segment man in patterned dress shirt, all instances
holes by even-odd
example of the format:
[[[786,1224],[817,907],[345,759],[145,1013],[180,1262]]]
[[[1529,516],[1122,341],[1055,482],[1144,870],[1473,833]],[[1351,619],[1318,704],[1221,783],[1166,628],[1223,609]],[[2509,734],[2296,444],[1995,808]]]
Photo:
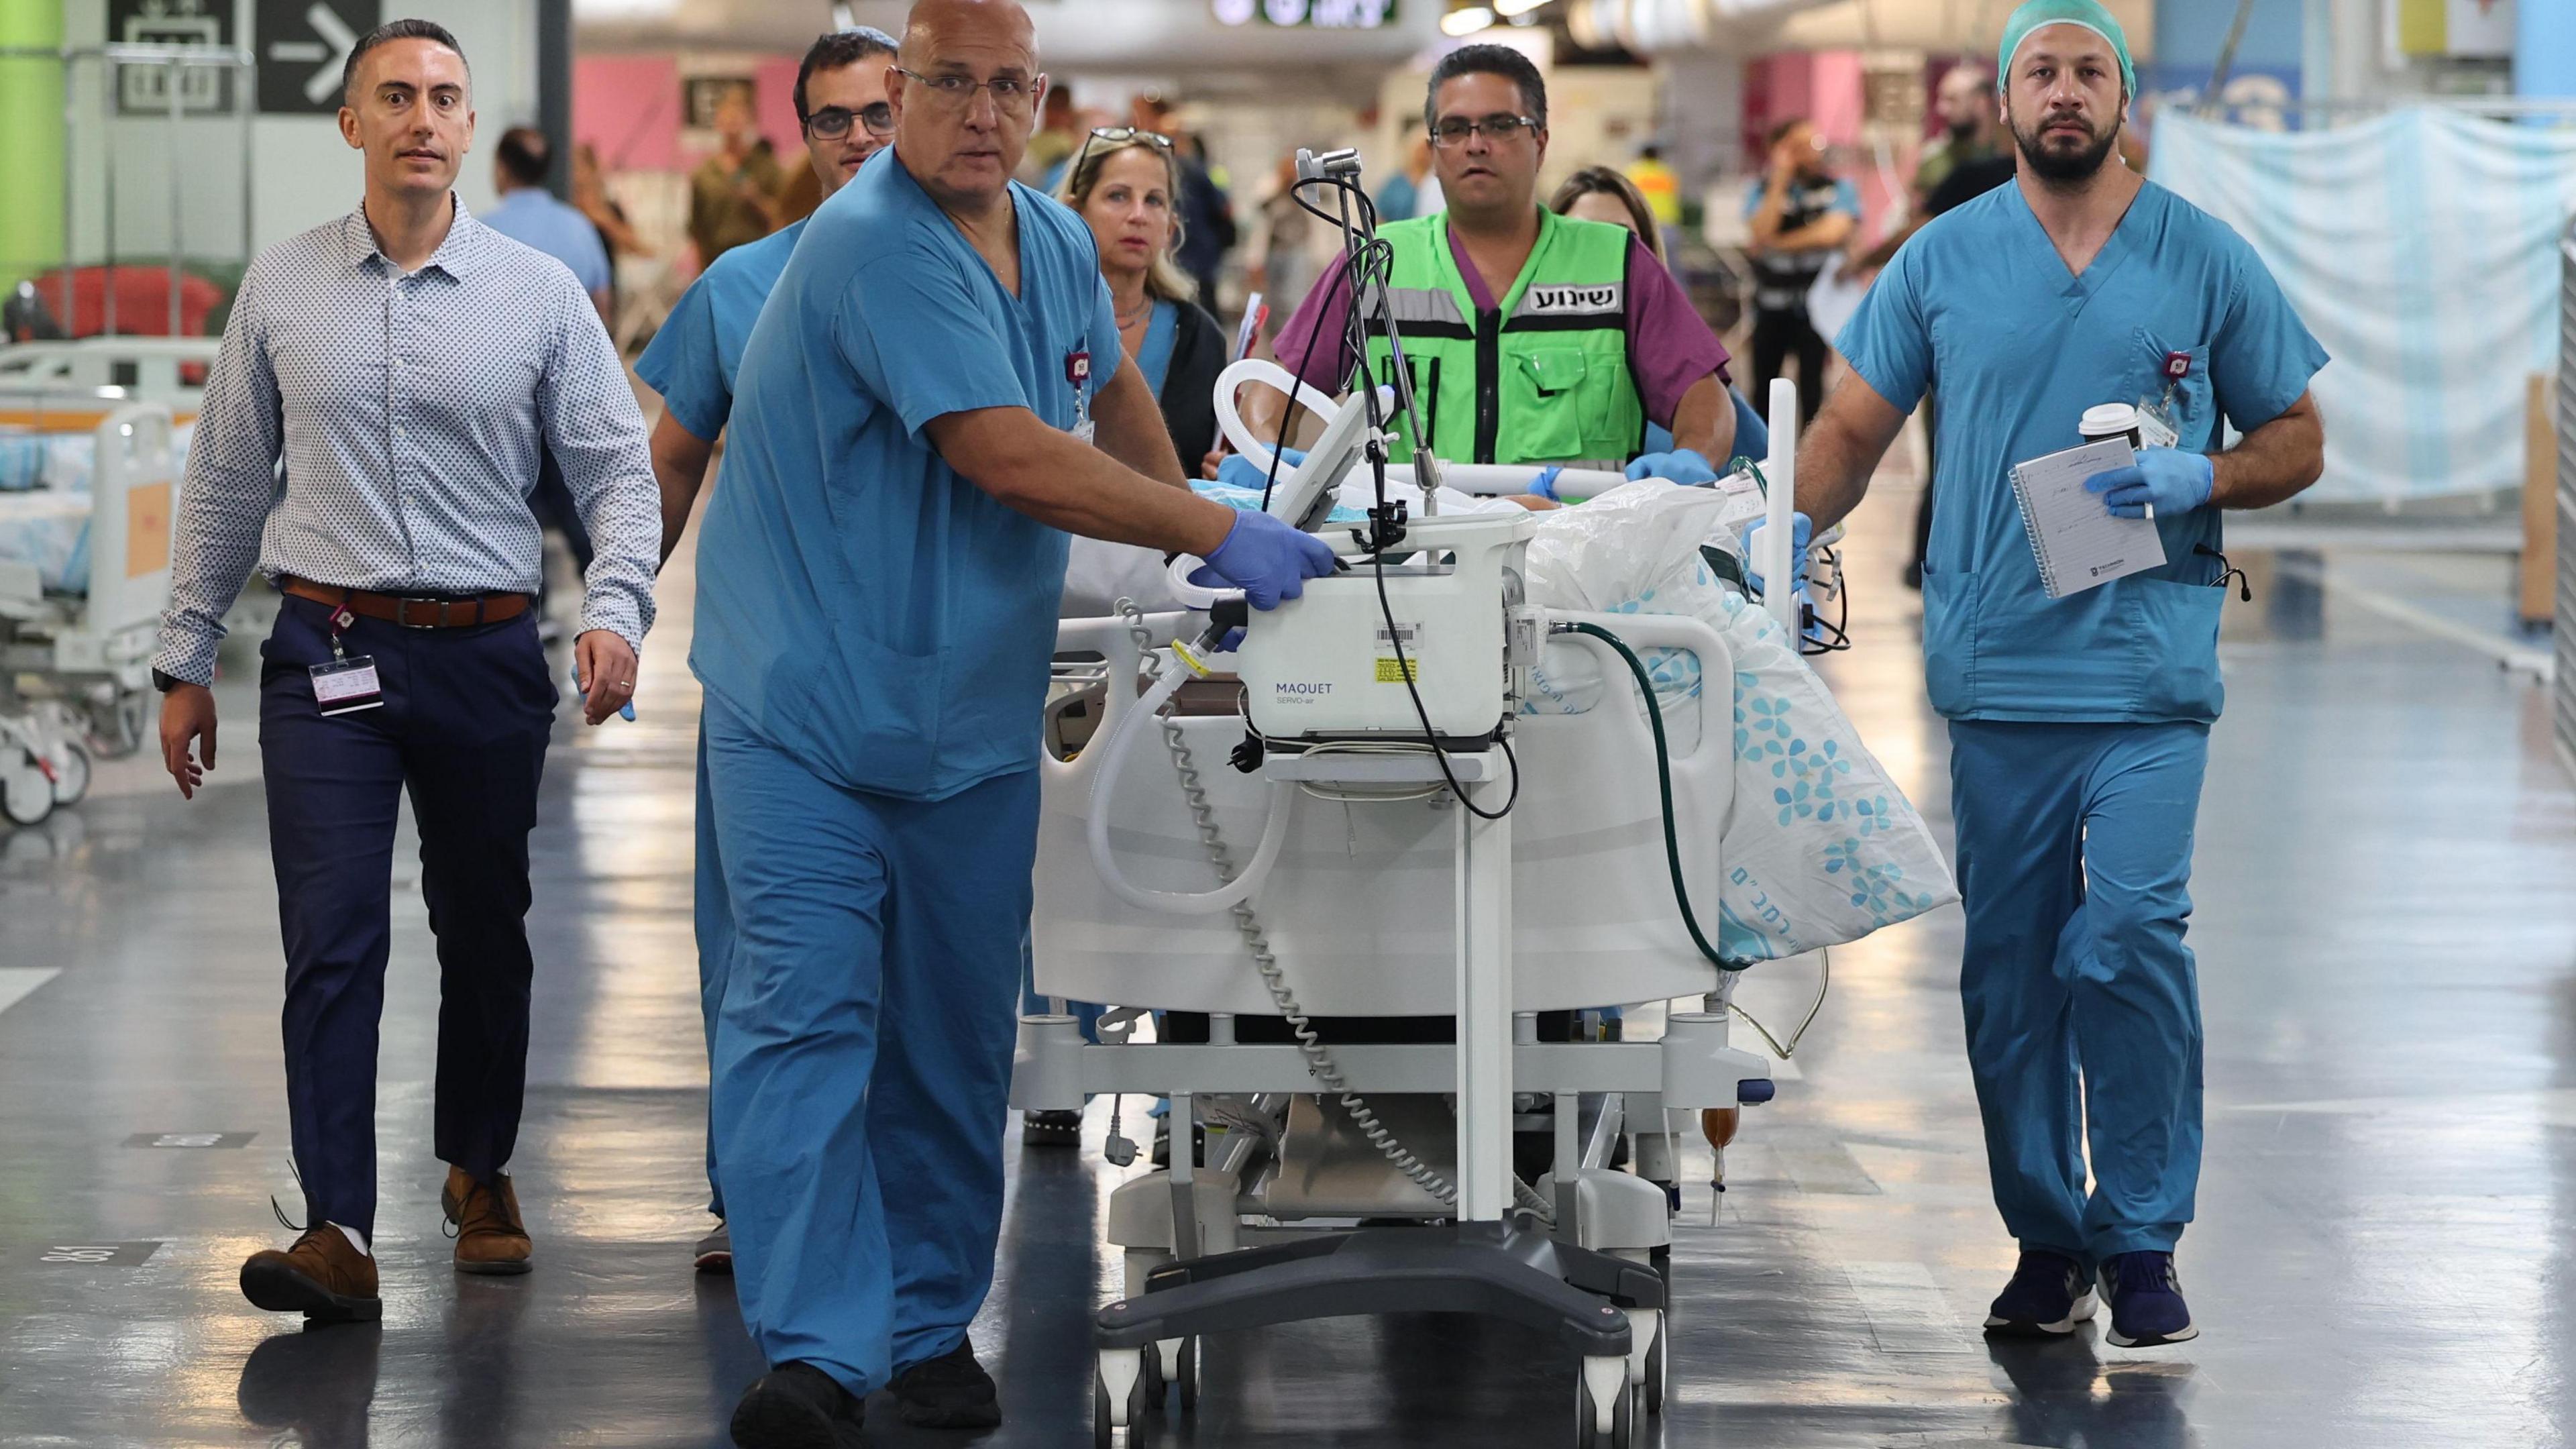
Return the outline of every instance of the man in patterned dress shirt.
[[[366,160],[361,209],[266,250],[245,276],[210,379],[182,496],[172,587],[155,664],[165,764],[189,798],[215,763],[214,665],[225,613],[255,562],[287,597],[262,653],[260,742],[287,965],[283,1027],[293,1150],[305,1193],[308,1226],[291,1249],[253,1254],[240,1279],[254,1305],[325,1320],[381,1316],[374,1259],[376,1042],[388,956],[391,858],[401,794],[411,793],[441,974],[434,1147],[449,1168],[441,1205],[457,1229],[455,1267],[473,1273],[524,1273],[532,1253],[508,1175],[522,1104],[532,964],[523,919],[530,902],[527,844],[556,696],[531,607],[542,559],[529,502],[541,444],[557,457],[595,544],[575,657],[594,726],[631,698],[659,541],[658,501],[638,406],[590,301],[563,265],[474,221],[450,190],[473,135],[469,68],[450,34],[409,19],[377,29],[348,56],[340,129]]]

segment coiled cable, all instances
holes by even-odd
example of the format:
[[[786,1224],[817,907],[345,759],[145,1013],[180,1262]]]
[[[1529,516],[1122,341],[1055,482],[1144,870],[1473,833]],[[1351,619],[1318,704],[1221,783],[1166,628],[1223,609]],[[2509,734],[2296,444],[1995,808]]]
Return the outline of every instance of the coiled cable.
[[[1230,908],[1231,918],[1274,1006],[1288,1024],[1311,1073],[1342,1106],[1366,1140],[1408,1179],[1439,1202],[1455,1208],[1457,1187],[1408,1149],[1380,1120],[1362,1097],[1350,1090],[1331,1051],[1323,1044],[1295,996],[1249,900],[1237,900]],[[1217,826],[1212,805],[1177,716],[1166,714],[1159,718],[1177,779],[1196,833],[1219,879],[1230,884],[1235,876],[1230,852]],[[1147,670],[1158,675],[1162,665],[1139,604],[1123,596],[1115,603]],[[1514,1200],[1545,1223],[1553,1224],[1552,1206],[1514,1175]]]

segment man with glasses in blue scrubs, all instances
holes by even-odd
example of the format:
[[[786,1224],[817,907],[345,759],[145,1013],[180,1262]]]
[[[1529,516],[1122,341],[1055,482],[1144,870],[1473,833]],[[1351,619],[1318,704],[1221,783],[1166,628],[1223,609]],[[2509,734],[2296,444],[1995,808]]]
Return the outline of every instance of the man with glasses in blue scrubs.
[[[806,225],[803,219],[768,237],[724,252],[686,291],[635,366],[637,374],[661,395],[665,409],[651,437],[651,455],[661,497],[663,561],[675,550],[707,475],[716,441],[732,413],[735,379],[750,332]],[[897,44],[881,30],[859,27],[818,37],[803,58],[792,95],[814,172],[827,199],[893,136],[894,120],[887,89]],[[730,928],[709,800],[702,736],[697,774],[695,920],[700,959],[702,1010],[711,1051],[716,1010],[722,999]],[[709,1135],[710,1208],[719,1225],[696,1244],[695,1265],[700,1272],[730,1272],[731,1248]]]
[[[2114,147],[2136,83],[2120,26],[2093,0],[2029,0],[2008,21],[1999,55],[2004,117],[2022,157],[2017,179],[1935,218],[1897,252],[1836,344],[1853,368],[1802,443],[1796,476],[1817,527],[1842,519],[1862,499],[1871,472],[1928,386],[1940,391],[1937,498],[1924,570],[1925,648],[1931,702],[1949,721],[1959,873],[1967,916],[1961,990],[1996,1202],[2022,1254],[1987,1323],[1995,1333],[2069,1334],[2107,1296],[2114,1346],[2155,1346],[2196,1335],[2173,1262],[2176,1242],[2193,1215],[2201,1136],[2202,1035],[2192,953],[2184,943],[2189,869],[2209,731],[2223,703],[2216,649],[2225,573],[2218,510],[2262,508],[2296,495],[2320,475],[2324,432],[2307,383],[2327,359],[2253,251],[2234,231],[2121,165]],[[2014,464],[2075,446],[2087,407],[2132,401],[2168,420],[2177,437],[2088,482],[2111,514],[2155,520],[2165,565],[2051,600],[2007,478]],[[2221,452],[2221,417],[2243,436]]]
[[[1069,533],[1194,555],[1265,609],[1336,567],[1323,540],[1193,495],[1149,390],[1121,357],[1115,316],[1088,229],[1072,212],[1013,182],[1045,87],[1028,14],[1010,0],[923,0],[912,10],[893,75],[894,144],[815,213],[744,348],[724,482],[713,496],[701,545],[693,668],[705,686],[705,760],[733,936],[712,1053],[715,1155],[745,1322],[771,1368],[738,1404],[731,1433],[745,1449],[859,1443],[862,1399],[884,1386],[909,1424],[957,1429],[998,1424],[998,1395],[966,1336],[991,1282],[1002,1200],[1001,1146],[1036,841],[1040,725]]]

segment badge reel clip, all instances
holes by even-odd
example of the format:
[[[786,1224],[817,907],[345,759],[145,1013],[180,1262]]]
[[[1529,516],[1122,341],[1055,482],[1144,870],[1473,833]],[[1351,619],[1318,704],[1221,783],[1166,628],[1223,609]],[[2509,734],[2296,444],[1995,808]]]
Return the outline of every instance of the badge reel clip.
[[[2178,445],[2180,434],[2176,389],[2189,373],[2192,359],[2188,352],[2168,352],[2161,369],[2163,381],[2160,392],[2154,397],[2141,396],[2135,405],[2140,445],[2147,448],[2170,448]]]
[[[348,714],[382,706],[383,698],[376,663],[371,655],[347,656],[341,643],[344,632],[356,622],[357,616],[344,604],[331,616],[329,639],[333,660],[310,667],[309,672],[322,717]]]

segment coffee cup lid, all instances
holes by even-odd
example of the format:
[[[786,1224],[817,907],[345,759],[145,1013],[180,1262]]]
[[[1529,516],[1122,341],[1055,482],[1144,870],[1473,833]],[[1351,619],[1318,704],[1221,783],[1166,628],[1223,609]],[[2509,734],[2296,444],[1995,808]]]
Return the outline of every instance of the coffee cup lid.
[[[2111,403],[2090,407],[2084,412],[2079,423],[2079,434],[2088,437],[2110,437],[2128,432],[2137,426],[2137,409],[2131,404]]]

